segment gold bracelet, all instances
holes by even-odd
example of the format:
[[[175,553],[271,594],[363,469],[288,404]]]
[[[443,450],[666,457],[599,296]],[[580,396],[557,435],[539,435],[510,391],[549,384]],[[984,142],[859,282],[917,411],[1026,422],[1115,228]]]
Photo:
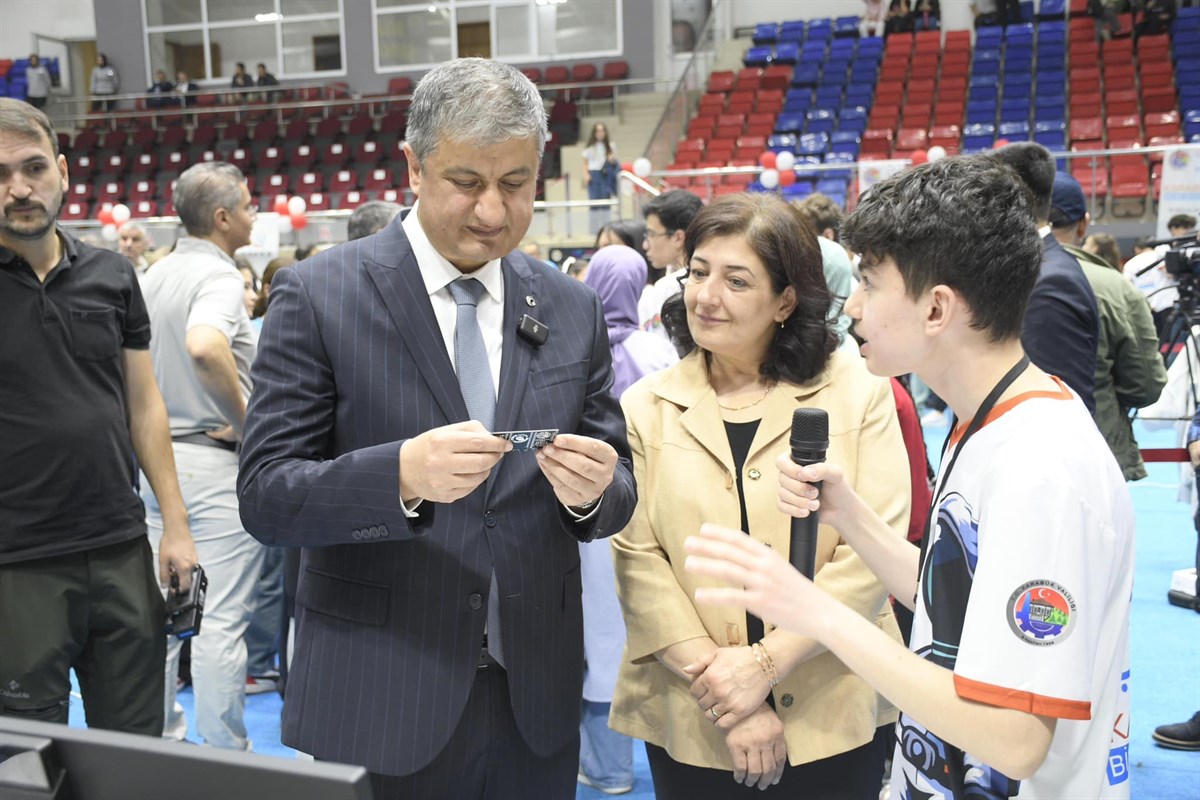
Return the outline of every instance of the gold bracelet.
[[[770,656],[766,649],[759,641],[751,645],[752,652],[758,664],[768,679],[769,687],[772,688],[778,686],[779,680],[776,669]]]

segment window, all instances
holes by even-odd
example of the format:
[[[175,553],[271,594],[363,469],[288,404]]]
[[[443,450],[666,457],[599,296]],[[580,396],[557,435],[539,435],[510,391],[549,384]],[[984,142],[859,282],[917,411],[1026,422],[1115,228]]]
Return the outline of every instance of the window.
[[[480,54],[511,62],[579,59],[622,55],[621,0],[374,0],[376,68],[381,72],[426,69],[451,58]]]
[[[171,77],[183,70],[194,80],[210,80],[224,85],[234,73],[236,62],[245,63],[249,74],[254,75],[254,65],[262,61],[276,77],[300,78],[328,74],[345,74],[342,0],[143,0],[147,50],[147,79],[161,68]]]

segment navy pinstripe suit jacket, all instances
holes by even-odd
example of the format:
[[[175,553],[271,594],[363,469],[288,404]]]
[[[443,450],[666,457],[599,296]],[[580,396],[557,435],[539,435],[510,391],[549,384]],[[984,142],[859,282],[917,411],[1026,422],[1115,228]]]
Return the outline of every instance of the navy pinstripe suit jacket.
[[[623,415],[613,395],[609,343],[600,302],[590,288],[517,252],[502,260],[505,285],[504,337],[495,430],[557,429],[608,441],[620,456],[615,476],[596,515],[577,523],[562,508],[531,454],[506,454],[485,485],[454,504],[423,503],[418,520],[405,517],[399,501],[399,449],[405,439],[469,417],[413,253],[398,219],[378,234],[334,248],[276,275],[256,361],[238,484],[241,514],[246,530],[265,544],[304,547],[297,599],[298,632],[283,720],[283,742],[324,759],[360,764],[375,772],[405,776],[427,765],[445,745],[459,720],[475,677],[493,562],[500,590],[504,648],[515,720],[530,748],[541,755],[552,755],[573,737],[578,726],[582,676],[581,582],[577,542],[611,535],[625,527],[637,502]],[[516,335],[517,320],[526,312],[547,325],[550,338],[539,348]]]

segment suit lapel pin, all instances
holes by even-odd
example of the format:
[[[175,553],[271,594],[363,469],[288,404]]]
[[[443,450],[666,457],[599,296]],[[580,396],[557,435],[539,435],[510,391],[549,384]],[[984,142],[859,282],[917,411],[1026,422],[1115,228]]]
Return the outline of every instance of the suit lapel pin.
[[[532,295],[525,295],[525,301],[528,307],[535,307],[537,304],[536,298]]]

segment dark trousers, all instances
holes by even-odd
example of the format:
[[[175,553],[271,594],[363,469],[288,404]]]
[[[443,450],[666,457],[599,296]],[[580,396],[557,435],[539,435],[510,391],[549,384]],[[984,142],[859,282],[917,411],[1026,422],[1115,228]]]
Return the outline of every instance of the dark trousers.
[[[547,800],[570,800],[576,797],[579,750],[578,734],[556,754],[543,758],[531,751],[518,730],[512,713],[506,671],[494,665],[479,670],[462,717],[448,744],[429,765],[412,775],[399,777],[371,773],[370,778],[375,800],[508,800],[515,798],[537,798]],[[421,731],[411,731],[410,735],[421,736]]]
[[[888,739],[892,726],[879,727],[873,740],[859,748],[819,761],[785,768],[778,784],[765,790],[734,783],[731,772],[683,764],[672,759],[665,749],[649,743],[645,745],[657,800],[721,800],[725,798],[778,797],[794,800],[877,800],[881,787]]]
[[[27,96],[26,101],[35,108],[40,109],[45,108],[47,101],[47,97],[37,97]]]
[[[78,676],[88,726],[154,736],[162,735],[165,660],[164,605],[148,540],[144,537],[84,552],[0,566],[0,714],[66,724],[68,717],[71,667]]]

